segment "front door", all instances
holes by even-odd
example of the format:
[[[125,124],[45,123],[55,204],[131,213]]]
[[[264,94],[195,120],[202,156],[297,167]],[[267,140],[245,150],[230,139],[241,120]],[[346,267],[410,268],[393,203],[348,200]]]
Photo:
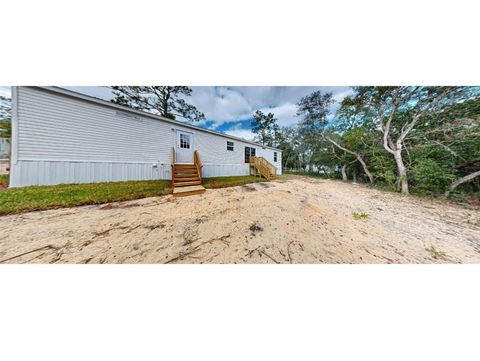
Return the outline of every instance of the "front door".
[[[185,163],[192,164],[194,163],[193,148],[193,134],[188,132],[177,131],[176,148],[176,163]]]

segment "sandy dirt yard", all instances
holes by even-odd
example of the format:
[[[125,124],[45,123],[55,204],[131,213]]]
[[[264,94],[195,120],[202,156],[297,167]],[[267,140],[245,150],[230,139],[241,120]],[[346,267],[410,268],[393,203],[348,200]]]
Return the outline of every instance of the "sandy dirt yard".
[[[433,201],[370,189],[337,181],[308,178],[299,178],[220,189],[208,190],[205,194],[175,199],[171,195],[126,202],[28,213],[0,217],[0,262],[5,263],[480,263],[480,211],[438,201]],[[365,214],[366,218],[355,219],[354,214]]]

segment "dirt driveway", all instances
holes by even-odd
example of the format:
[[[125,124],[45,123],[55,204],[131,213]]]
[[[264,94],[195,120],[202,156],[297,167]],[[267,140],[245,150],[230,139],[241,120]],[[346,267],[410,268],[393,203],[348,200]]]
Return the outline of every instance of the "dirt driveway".
[[[112,204],[45,211],[0,217],[0,262],[7,263],[336,263],[480,263],[480,211],[461,207],[438,201],[432,201],[369,189],[337,181],[308,178],[299,178],[208,191],[203,195],[180,198],[168,196]]]

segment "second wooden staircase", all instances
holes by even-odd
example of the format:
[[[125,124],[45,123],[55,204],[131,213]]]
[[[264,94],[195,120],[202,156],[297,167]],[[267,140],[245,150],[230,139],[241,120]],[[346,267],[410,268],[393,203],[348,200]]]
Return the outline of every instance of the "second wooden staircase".
[[[263,177],[269,181],[275,179],[276,175],[276,167],[268,161],[263,157],[254,156],[250,156],[249,161],[250,175],[259,176]]]

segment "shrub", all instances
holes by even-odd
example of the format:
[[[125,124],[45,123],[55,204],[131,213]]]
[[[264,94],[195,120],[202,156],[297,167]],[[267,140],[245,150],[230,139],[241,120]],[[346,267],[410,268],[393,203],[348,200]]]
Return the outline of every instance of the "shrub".
[[[455,176],[452,172],[452,168],[447,164],[441,164],[432,159],[421,159],[412,170],[414,183],[413,185],[416,191],[423,193],[434,193],[443,192],[455,178]]]

